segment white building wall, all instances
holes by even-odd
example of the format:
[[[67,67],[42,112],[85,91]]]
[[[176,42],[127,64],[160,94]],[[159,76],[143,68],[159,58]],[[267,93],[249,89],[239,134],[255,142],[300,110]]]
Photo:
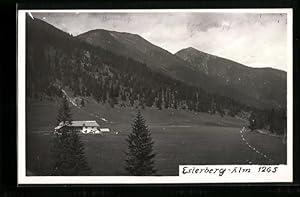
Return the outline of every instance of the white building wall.
[[[96,131],[100,130],[96,127],[83,127],[81,130],[82,133],[96,133]]]

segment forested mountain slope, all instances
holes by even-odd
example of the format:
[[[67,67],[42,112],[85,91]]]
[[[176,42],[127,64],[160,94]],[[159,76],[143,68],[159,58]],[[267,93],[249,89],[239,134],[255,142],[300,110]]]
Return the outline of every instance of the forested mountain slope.
[[[233,61],[212,55],[202,52],[194,48],[191,47],[181,50],[176,53],[177,56],[186,61],[195,69],[210,77],[214,80],[224,84],[228,87],[230,87],[243,95],[247,98],[260,102],[264,105],[271,107],[280,108],[285,108],[286,104],[287,82],[287,74],[283,71],[270,68],[254,68],[248,67]]]
[[[131,58],[143,64],[144,64],[152,70],[164,74],[188,84],[193,86],[200,87],[206,91],[217,90],[220,88],[220,85],[213,82],[207,76],[196,70],[192,69],[190,65],[186,62],[176,56],[165,50],[151,43],[140,36],[136,34],[134,34],[123,32],[110,31],[101,29],[95,29],[97,30],[92,30],[77,36],[81,40],[86,42],[94,46],[102,48],[115,54],[117,54],[127,58]]]
[[[117,105],[125,107],[130,106],[153,107],[160,109],[164,108],[187,109],[194,111],[198,111],[215,113],[217,111],[221,114],[228,113],[233,116],[242,109],[249,110],[249,107],[239,103],[230,98],[209,93],[201,88],[192,85],[176,79],[164,73],[159,72],[152,69],[140,62],[136,61],[129,57],[124,57],[111,52],[99,47],[95,47],[56,28],[39,19],[32,19],[27,16],[27,26],[26,30],[27,40],[26,50],[27,86],[27,96],[32,97],[43,98],[46,94],[49,98],[60,94],[60,87],[68,87],[73,90],[75,96],[92,96],[99,102],[108,103],[113,107]]]
[[[204,53],[192,48],[183,49],[174,55],[163,49],[151,43],[140,36],[135,34],[97,29],[82,34],[76,37],[94,46],[98,46],[121,56],[133,59],[144,64],[153,70],[169,76],[175,79],[182,81],[187,84],[201,88],[207,92],[229,97],[239,102],[249,105],[255,106],[259,108],[280,108],[286,105],[286,73],[282,71],[278,71],[273,69],[254,69],[229,60]]]

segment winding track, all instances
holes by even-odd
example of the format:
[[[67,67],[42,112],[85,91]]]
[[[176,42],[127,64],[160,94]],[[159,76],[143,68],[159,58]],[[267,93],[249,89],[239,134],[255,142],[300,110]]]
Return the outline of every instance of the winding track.
[[[246,145],[253,151],[257,153],[257,154],[261,156],[265,159],[270,162],[274,162],[275,161],[268,156],[262,152],[258,150],[253,146],[249,144],[249,143],[245,138],[243,133],[245,132],[245,127],[243,127],[240,131],[240,135],[242,140],[245,144]],[[254,164],[250,161],[248,161],[249,164]]]

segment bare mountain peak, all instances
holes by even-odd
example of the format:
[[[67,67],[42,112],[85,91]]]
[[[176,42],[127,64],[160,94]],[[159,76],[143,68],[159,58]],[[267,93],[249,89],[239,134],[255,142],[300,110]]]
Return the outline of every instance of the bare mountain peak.
[[[199,51],[193,47],[189,47],[182,50],[195,51]]]
[[[103,29],[93,29],[95,30],[91,30],[86,32],[79,35],[78,36],[78,37],[82,37],[84,35],[95,34],[100,33],[98,34],[103,34],[103,33],[112,35],[113,37],[113,35],[132,37],[141,38],[141,36],[137,34],[126,32],[120,32],[111,30]]]
[[[212,57],[213,55],[206,53],[197,49],[193,47],[190,47],[182,49],[175,53],[175,55],[180,56],[185,54],[186,55],[192,56],[196,55],[200,55],[204,56],[202,55],[210,56]]]
[[[198,50],[192,47],[187,47],[189,48],[184,48],[176,52],[175,54],[177,54],[185,52],[186,54],[186,52],[191,53],[189,52],[194,52],[198,51]]]

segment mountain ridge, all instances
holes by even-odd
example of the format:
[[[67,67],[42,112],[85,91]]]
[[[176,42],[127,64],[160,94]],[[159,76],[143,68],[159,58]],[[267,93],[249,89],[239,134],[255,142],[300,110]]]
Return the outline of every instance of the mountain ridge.
[[[187,48],[183,48],[174,53],[174,55],[179,54],[183,51],[187,50],[190,51],[194,51],[194,53],[199,53],[199,52],[203,54],[213,56],[217,58],[221,58],[224,59],[229,60],[236,63],[241,65],[250,69],[266,69],[273,70],[281,72],[287,73],[287,71],[280,69],[272,67],[253,67],[239,62],[234,60],[232,60],[229,58],[227,58],[225,57],[212,54],[211,54],[207,52],[202,51],[194,47],[185,47]]]
[[[121,32],[102,29],[98,29],[94,30],[91,30],[76,36],[80,39],[86,41],[90,44],[104,48],[120,54],[121,55],[131,57],[143,63],[147,63],[149,67],[156,69],[156,64],[180,64],[185,65],[186,63],[179,58],[175,58],[174,54],[173,54],[168,51],[153,44],[139,35],[126,32]],[[119,50],[114,47],[111,42],[105,42],[100,39],[109,34],[113,39],[114,45],[116,41],[120,44],[117,46],[127,50]],[[150,57],[158,54],[157,50],[161,50],[158,52],[162,52],[165,57],[159,57],[155,60],[151,59]],[[165,59],[167,59],[171,57],[173,58],[170,63],[165,63]],[[129,35],[131,40],[130,41],[126,35]],[[110,39],[107,36],[106,39]],[[146,45],[146,47],[140,47]],[[134,47],[137,50],[133,50]],[[165,58],[162,61],[161,58]],[[129,44],[128,39],[130,42]]]
[[[84,33],[77,36],[77,38],[90,44],[94,46],[103,48],[109,51],[125,57],[129,57],[146,65],[153,70],[164,74],[191,85],[202,88],[205,87],[203,84],[207,84],[208,90],[219,89],[219,85],[212,83],[208,83],[210,80],[203,74],[191,69],[190,65],[186,65],[189,64],[180,58],[174,55],[168,51],[157,46],[153,44],[139,35],[133,34],[122,33],[114,31],[109,31],[101,29],[102,30],[94,31],[92,30]],[[131,35],[129,40],[128,35]]]
[[[249,97],[253,97],[259,100],[264,100],[268,103],[270,103],[274,106],[280,107],[284,107],[286,104],[286,78],[287,73],[284,71],[271,68],[255,68],[247,66],[231,60],[213,55],[203,52],[191,47],[180,50],[176,54],[176,55],[186,61],[195,68],[219,82],[234,88],[239,92],[243,93]]]
[[[283,107],[287,104],[283,97],[286,92],[286,86],[280,83],[276,91],[276,85],[264,85],[267,87],[261,87],[260,82],[265,83],[259,77],[271,76],[266,82],[269,84],[278,81],[286,80],[285,72],[271,68],[252,68],[228,59],[209,54],[198,50],[193,47],[189,47],[181,50],[173,54],[168,51],[153,44],[139,35],[134,33],[112,31],[103,29],[95,29],[67,39],[73,39],[82,41],[87,44],[104,49],[120,56],[138,61],[147,66],[156,72],[159,72],[193,86],[202,88],[210,93],[217,94],[223,96],[228,96],[245,104],[260,107]],[[238,77],[240,70],[251,70],[250,79],[245,73],[242,77]],[[188,52],[193,51],[186,59],[180,55],[183,51]],[[243,79],[247,79],[246,82],[240,83],[239,78]],[[200,59],[193,60],[194,53]],[[50,24],[53,28],[60,29]],[[234,81],[234,83],[229,83],[229,81]]]
[[[137,61],[142,62],[152,69],[194,86],[200,87],[209,92],[232,97],[235,95],[235,99],[251,105],[273,107],[284,107],[286,103],[285,99],[277,99],[278,96],[282,97],[286,91],[285,85],[277,86],[284,90],[282,94],[276,94],[282,90],[277,91],[275,86],[270,86],[261,87],[260,83],[272,83],[279,80],[282,81],[286,80],[286,72],[270,68],[253,68],[231,60],[206,53],[198,50],[193,47],[189,47],[181,50],[173,54],[168,51],[153,44],[139,35],[136,34],[113,31],[101,29],[86,32],[76,37],[94,46],[100,47],[123,56],[132,58]],[[239,80],[247,79],[243,82],[239,86]],[[267,78],[266,82],[259,78]],[[238,77],[241,71],[242,76]],[[249,76],[244,73],[248,72]],[[275,94],[275,98],[270,98],[274,96]],[[233,83],[228,82],[233,81]]]
[[[67,88],[73,91],[73,97],[92,97],[99,103],[108,104],[113,108],[116,104],[120,107],[155,107],[159,109],[168,108],[188,110],[198,112],[206,112],[215,113],[219,112],[222,116],[226,113],[233,116],[243,109],[250,110],[247,106],[230,98],[211,94],[200,88],[192,86],[158,72],[155,72],[145,65],[130,58],[123,57],[105,50],[99,47],[95,47],[87,43],[73,37],[62,31],[55,31],[53,27],[42,21],[34,21],[27,17],[26,39],[31,41],[26,44],[26,84],[27,98],[53,98],[53,96],[61,96],[61,88]]]

